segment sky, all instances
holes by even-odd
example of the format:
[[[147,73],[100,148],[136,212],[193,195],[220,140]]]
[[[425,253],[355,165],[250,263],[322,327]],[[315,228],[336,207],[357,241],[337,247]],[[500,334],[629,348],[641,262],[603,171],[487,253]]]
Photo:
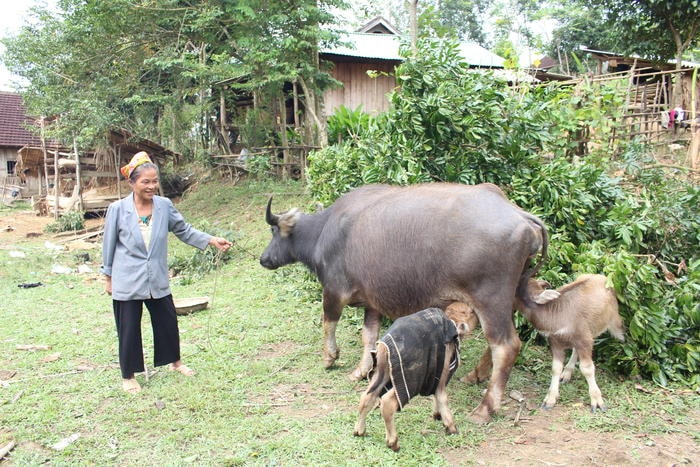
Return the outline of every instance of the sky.
[[[0,7],[0,37],[5,37],[16,34],[20,29],[22,25],[30,21],[29,9],[34,6],[54,5],[57,0],[2,0],[2,7]],[[0,59],[0,91],[15,91],[12,81],[17,81],[17,77],[13,77],[7,70]],[[0,44],[0,52],[4,51],[4,47]]]

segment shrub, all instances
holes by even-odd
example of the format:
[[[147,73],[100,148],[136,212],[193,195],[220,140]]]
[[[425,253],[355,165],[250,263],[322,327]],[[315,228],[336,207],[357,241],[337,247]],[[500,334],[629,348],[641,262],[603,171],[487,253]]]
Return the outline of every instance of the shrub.
[[[57,233],[61,232],[81,230],[85,228],[84,217],[84,211],[70,211],[61,215],[56,221],[49,224],[44,228],[45,232],[50,233]]]

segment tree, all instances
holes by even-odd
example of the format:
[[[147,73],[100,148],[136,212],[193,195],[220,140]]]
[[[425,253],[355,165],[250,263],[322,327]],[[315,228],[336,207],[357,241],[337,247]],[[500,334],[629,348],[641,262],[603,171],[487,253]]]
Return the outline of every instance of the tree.
[[[560,46],[568,53],[573,53],[581,43],[597,48],[613,50],[629,54],[634,54],[661,61],[676,59],[676,68],[680,69],[684,55],[700,45],[700,2],[696,0],[676,0],[672,2],[665,0],[582,0],[553,2],[548,0],[544,4],[550,5],[558,3],[560,7],[555,9],[555,14],[563,23],[556,34],[556,46]],[[676,99],[681,93],[675,92]]]
[[[256,92],[270,96],[281,93],[285,82],[300,82],[305,89],[301,99],[307,99],[306,109],[311,111],[319,105],[315,100],[332,81],[319,69],[317,47],[321,41],[334,41],[333,33],[323,28],[334,20],[327,10],[341,0],[295,0],[291,1],[243,0],[236,2],[225,0],[175,0],[87,2],[83,0],[59,0],[61,15],[54,16],[44,9],[34,10],[39,20],[36,26],[27,26],[17,36],[3,40],[7,50],[3,59],[10,69],[30,81],[25,93],[30,113],[60,117],[55,128],[58,136],[77,135],[84,144],[90,144],[109,127],[121,126],[160,142],[164,137],[181,146],[172,148],[190,154],[210,151],[217,122],[219,132],[226,131],[215,117],[221,101],[214,93],[215,84],[230,78],[240,78],[235,85],[240,90]]]

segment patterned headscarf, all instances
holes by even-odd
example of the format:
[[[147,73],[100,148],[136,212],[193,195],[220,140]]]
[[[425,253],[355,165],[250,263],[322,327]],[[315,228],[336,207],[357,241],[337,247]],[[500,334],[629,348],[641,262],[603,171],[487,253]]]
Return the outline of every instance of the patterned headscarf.
[[[127,165],[121,167],[120,172],[125,178],[129,179],[134,170],[139,166],[146,163],[153,163],[149,156],[144,150],[135,154]]]

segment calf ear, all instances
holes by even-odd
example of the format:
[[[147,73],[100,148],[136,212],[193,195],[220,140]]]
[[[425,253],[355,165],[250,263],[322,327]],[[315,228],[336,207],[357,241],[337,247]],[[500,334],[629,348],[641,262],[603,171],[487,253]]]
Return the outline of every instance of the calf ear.
[[[560,294],[557,290],[548,289],[543,291],[537,296],[533,297],[533,301],[538,304],[543,305],[559,298]]]
[[[457,328],[458,338],[461,340],[466,336],[470,334],[471,330],[468,325],[468,324],[461,322],[456,326]]]

